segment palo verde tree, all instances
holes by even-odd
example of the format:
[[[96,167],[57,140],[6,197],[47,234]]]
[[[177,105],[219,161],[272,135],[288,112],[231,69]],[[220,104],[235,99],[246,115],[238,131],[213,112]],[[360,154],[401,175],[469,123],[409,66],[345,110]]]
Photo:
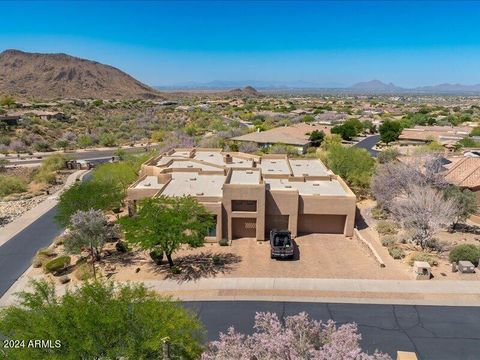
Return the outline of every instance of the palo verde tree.
[[[204,338],[204,331],[199,321],[182,306],[149,290],[142,284],[122,284],[96,281],[82,284],[79,288],[70,289],[61,297],[56,295],[54,284],[43,281],[33,281],[31,292],[19,292],[19,304],[0,310],[0,338],[25,342],[25,347],[0,348],[0,358],[11,359],[49,360],[72,359],[162,359],[164,345],[167,341],[170,346],[170,358],[175,359],[198,359],[202,351],[202,342]],[[28,341],[33,339],[53,340],[50,347],[38,347],[28,346]]]
[[[157,198],[145,199],[140,203],[138,212],[135,216],[121,218],[119,221],[124,231],[126,240],[131,243],[139,245],[142,249],[163,251],[167,257],[170,267],[174,266],[172,258],[172,254],[179,249],[181,245],[187,244],[193,247],[197,247],[203,245],[205,236],[208,234],[208,230],[214,225],[212,215],[194,198],[190,196],[176,197],[170,197],[162,196]]]
[[[111,186],[110,182],[92,181],[86,181],[76,183],[60,195],[59,203],[57,207],[57,214],[55,218],[58,224],[64,227],[68,226],[70,223],[72,215],[79,211],[87,211],[91,209],[102,210],[120,206],[123,196],[123,191],[118,187]]]
[[[444,195],[446,199],[452,199],[456,205],[456,209],[454,221],[452,225],[453,230],[455,230],[458,223],[465,221],[468,218],[475,213],[478,209],[477,199],[475,193],[467,189],[462,189],[457,186],[451,185],[444,190]]]

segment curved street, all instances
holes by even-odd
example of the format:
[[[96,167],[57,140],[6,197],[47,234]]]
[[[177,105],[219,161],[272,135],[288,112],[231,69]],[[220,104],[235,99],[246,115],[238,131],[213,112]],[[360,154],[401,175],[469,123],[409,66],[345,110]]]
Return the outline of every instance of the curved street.
[[[353,146],[360,148],[366,149],[373,157],[377,157],[378,153],[379,152],[373,149],[373,148],[380,140],[380,135],[372,135],[362,140]]]
[[[199,302],[185,302],[184,306],[196,312],[207,329],[209,341],[217,339],[219,331],[224,332],[232,325],[239,331],[245,333],[252,333],[255,313],[259,311],[275,312],[280,317],[296,314],[303,311],[307,312],[313,319],[326,321],[332,319],[339,323],[356,322],[363,337],[361,344],[363,349],[371,353],[378,349],[389,354],[395,359],[396,351],[415,351],[419,360],[471,360],[479,358],[480,338],[480,307],[415,306],[407,305],[342,304],[328,303],[238,301],[203,301]]]

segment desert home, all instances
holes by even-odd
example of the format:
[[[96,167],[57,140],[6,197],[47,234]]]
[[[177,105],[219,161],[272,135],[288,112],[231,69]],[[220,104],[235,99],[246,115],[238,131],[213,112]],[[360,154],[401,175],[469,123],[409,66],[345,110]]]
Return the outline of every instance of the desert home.
[[[299,123],[294,125],[275,128],[264,131],[253,132],[232,138],[232,140],[243,142],[250,142],[257,143],[260,147],[265,148],[275,144],[279,144],[279,143],[296,147],[300,154],[305,153],[308,147],[311,146],[310,135],[314,130],[323,131],[326,135],[330,134],[331,126],[320,124]]]
[[[131,207],[139,200],[147,197],[162,196],[178,196],[189,195],[194,197],[216,217],[216,226],[209,235],[207,241],[218,241],[222,239],[253,238],[260,240],[268,239],[268,232],[273,229],[289,229],[293,236],[309,233],[320,233],[343,234],[351,237],[353,233],[356,204],[356,197],[340,177],[334,175],[319,159],[294,159],[280,154],[259,156],[242,153],[224,152],[220,149],[186,148],[188,149],[175,149],[151,159],[142,165],[140,178],[128,188],[128,200]]]
[[[437,141],[443,145],[452,145],[464,138],[468,137],[473,128],[468,126],[414,126],[416,127],[403,129],[403,130],[399,138],[401,144],[423,144],[434,140]]]

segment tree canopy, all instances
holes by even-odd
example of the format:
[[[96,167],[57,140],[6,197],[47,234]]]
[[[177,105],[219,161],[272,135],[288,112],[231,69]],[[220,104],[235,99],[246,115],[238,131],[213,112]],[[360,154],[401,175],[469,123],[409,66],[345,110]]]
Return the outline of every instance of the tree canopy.
[[[385,120],[382,125],[380,125],[379,129],[380,137],[382,141],[388,144],[389,143],[398,140],[399,137],[402,131],[402,127],[401,123],[397,121]]]
[[[0,349],[0,357],[4,351],[6,358],[35,360],[52,359],[161,359],[164,340],[170,343],[171,357],[177,359],[196,359],[201,355],[204,331],[198,320],[180,305],[147,289],[141,284],[115,284],[111,282],[97,282],[85,283],[80,287],[70,290],[60,297],[56,295],[54,284],[43,281],[33,281],[31,292],[23,292],[19,294],[20,304],[3,309],[0,313],[0,337],[28,342],[33,339],[50,339],[53,343],[52,348],[40,348],[26,347]]]
[[[162,197],[145,199],[140,203],[138,212],[135,216],[121,218],[119,222],[125,233],[126,240],[143,248],[149,250],[159,250],[164,252],[169,262],[170,266],[174,265],[171,255],[179,249],[182,244],[187,244],[193,247],[197,247],[203,245],[205,236],[207,236],[209,230],[214,224],[212,215],[194,198],[189,196],[177,197],[172,197],[160,196]]]

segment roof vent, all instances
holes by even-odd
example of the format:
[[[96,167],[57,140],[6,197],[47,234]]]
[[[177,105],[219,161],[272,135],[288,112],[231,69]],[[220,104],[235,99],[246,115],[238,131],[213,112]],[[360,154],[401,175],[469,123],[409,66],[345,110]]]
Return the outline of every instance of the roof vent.
[[[248,171],[245,173],[249,174],[253,174],[253,171]]]
[[[292,186],[290,185],[285,185],[285,188],[292,188]]]
[[[295,166],[300,167],[302,165],[300,164],[295,164]]]
[[[199,192],[195,194],[198,196],[204,195],[204,193],[203,192]]]
[[[319,186],[319,183],[313,183],[313,186]]]
[[[145,183],[144,186],[146,187],[150,187],[151,185],[151,183]]]
[[[213,157],[215,155],[213,154],[209,154],[209,157]]]
[[[195,177],[193,178],[188,179],[191,181],[195,181],[198,179]]]
[[[266,171],[274,171],[274,169],[269,169]]]
[[[194,165],[191,164],[187,165],[187,168],[193,168],[193,166]]]

